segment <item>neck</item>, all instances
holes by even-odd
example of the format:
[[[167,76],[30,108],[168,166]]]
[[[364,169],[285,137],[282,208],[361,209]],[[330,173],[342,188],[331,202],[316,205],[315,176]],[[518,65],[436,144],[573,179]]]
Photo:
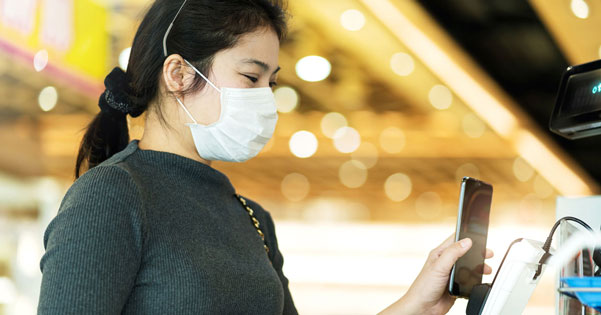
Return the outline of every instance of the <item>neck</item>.
[[[172,153],[206,164],[210,166],[212,161],[206,160],[200,157],[193,146],[187,146],[186,143],[193,142],[192,138],[187,126],[183,128],[167,128],[160,123],[154,114],[149,114],[145,122],[144,133],[138,144],[138,147],[143,150],[152,150]]]

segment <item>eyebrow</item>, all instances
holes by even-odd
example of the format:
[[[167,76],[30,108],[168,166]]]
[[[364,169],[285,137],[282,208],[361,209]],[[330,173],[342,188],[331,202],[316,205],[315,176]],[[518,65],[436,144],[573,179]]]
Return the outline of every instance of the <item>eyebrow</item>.
[[[264,71],[268,71],[270,67],[266,63],[256,59],[248,58],[249,59],[244,59],[241,61],[242,63],[253,64],[260,66],[263,70]],[[273,74],[277,73],[281,68],[279,65],[276,70],[271,74]]]

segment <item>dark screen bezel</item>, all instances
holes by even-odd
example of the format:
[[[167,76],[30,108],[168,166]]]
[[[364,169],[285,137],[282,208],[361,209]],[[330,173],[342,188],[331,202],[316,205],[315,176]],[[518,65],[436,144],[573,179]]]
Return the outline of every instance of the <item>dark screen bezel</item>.
[[[549,124],[549,127],[551,131],[557,134],[570,139],[575,139],[595,134],[601,133],[601,128],[595,128],[595,130],[591,130],[579,132],[567,132],[562,130],[580,125],[584,125],[593,122],[601,121],[601,110],[589,112],[577,115],[570,115],[563,117],[559,114],[563,111],[568,82],[570,77],[574,75],[601,69],[601,60],[591,62],[571,67],[568,67],[562,76],[555,105],[551,117]]]
[[[460,235],[461,227],[465,224],[466,220],[464,216],[465,201],[465,197],[469,189],[485,189],[490,191],[491,197],[491,202],[488,207],[489,214],[488,218],[490,218],[490,213],[492,201],[492,197],[493,189],[492,185],[477,179],[468,177],[464,177],[462,180],[460,196],[461,196],[461,203],[459,206],[458,220],[457,223],[455,241],[457,241],[461,239]],[[450,274],[449,281],[448,290],[451,295],[464,298],[469,298],[469,294],[462,294],[459,290],[454,284],[454,281],[456,269],[456,264],[454,264]],[[487,242],[490,219],[486,223],[486,230],[485,247]]]

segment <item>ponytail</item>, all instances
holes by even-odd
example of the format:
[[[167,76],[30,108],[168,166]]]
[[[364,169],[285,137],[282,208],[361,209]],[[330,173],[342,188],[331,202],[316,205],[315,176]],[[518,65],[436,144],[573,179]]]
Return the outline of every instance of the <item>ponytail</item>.
[[[129,86],[129,82],[127,74],[117,67],[104,79],[106,89],[99,98],[99,106],[101,110],[89,124],[81,142],[76,162],[75,173],[75,178],[77,179],[85,162],[87,165],[87,169],[91,169],[125,148],[129,142],[129,133],[126,116],[129,114],[133,117],[139,116],[145,109],[134,110],[135,108],[130,100],[132,94]]]

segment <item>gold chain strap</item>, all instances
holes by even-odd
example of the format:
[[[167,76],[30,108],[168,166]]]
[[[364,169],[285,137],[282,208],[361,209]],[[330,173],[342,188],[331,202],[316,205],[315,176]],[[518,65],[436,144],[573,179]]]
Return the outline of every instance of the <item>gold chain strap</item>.
[[[254,211],[247,205],[246,201],[243,197],[238,194],[235,194],[235,195],[244,207],[245,209],[248,213],[254,226],[255,227],[257,232],[263,241],[264,243],[264,247],[267,253],[269,253],[269,248],[265,240],[264,233],[261,231],[259,222],[254,215]]]

